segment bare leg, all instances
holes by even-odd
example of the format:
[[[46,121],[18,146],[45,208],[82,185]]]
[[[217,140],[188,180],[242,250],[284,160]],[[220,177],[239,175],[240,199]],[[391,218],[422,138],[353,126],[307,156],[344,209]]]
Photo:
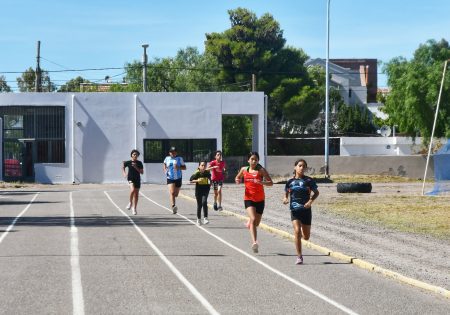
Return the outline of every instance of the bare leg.
[[[293,224],[295,240],[294,239],[297,255],[297,256],[301,256],[302,254],[302,246],[301,241],[302,235],[301,222],[298,220],[293,220],[292,223]]]
[[[309,240],[310,237],[311,225],[307,225],[303,224],[301,226],[303,238],[305,240]]]
[[[129,201],[131,207],[133,205],[134,191],[135,190],[134,185],[135,184],[131,183],[129,184],[130,190]]]
[[[168,184],[169,194],[170,199],[172,207],[174,204],[175,206],[175,188],[176,188],[174,183],[170,184]]]
[[[222,186],[218,186],[218,190],[214,192],[217,194],[217,202],[219,206],[221,206],[222,198]]]
[[[218,193],[219,195],[218,190],[214,190],[214,203],[217,203],[218,199]],[[220,189],[220,186],[217,188]]]
[[[252,241],[252,243],[256,243],[257,239],[257,227],[259,224],[261,219],[261,215],[257,213],[255,207],[249,207],[246,209],[249,217],[249,228]]]
[[[302,245],[301,241],[302,237],[305,240],[309,240],[310,236],[311,225],[306,225],[302,224],[300,220],[293,220],[292,222],[294,229],[295,242],[297,254],[299,256],[303,255],[302,254]]]
[[[178,197],[180,189],[180,187],[175,187],[175,186],[174,184],[173,197],[174,203],[172,204],[175,204],[175,198]]]
[[[134,191],[134,209],[137,209],[137,207],[139,196],[139,188],[135,188]]]

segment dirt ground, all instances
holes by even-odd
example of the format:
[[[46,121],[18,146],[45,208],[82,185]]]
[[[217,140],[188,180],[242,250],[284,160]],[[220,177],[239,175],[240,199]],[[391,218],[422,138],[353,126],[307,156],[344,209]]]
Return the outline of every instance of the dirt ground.
[[[320,197],[313,206],[313,218],[310,242],[366,261],[409,277],[437,286],[450,289],[450,241],[436,238],[428,235],[400,232],[369,221],[353,220],[321,206],[321,204],[328,204],[339,198],[335,184],[319,184]],[[284,185],[277,184],[272,187],[266,188],[266,208],[263,218],[263,223],[291,233],[292,229],[288,208],[281,203]],[[366,194],[368,198],[376,198],[385,199],[392,195],[417,196],[421,194],[422,185],[418,183],[403,183],[373,183],[372,194]],[[245,215],[242,198],[244,187],[230,184],[224,187],[224,209]],[[444,198],[443,202],[450,204],[450,198]]]

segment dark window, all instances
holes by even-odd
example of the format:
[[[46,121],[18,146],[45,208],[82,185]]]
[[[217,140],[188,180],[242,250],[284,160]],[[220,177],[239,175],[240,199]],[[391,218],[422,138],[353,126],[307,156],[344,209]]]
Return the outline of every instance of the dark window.
[[[65,159],[65,140],[48,140],[46,141],[36,141],[37,149],[37,156],[36,163],[64,163]]]
[[[162,140],[144,140],[144,161],[146,162],[150,162],[161,161],[161,157],[164,154]]]
[[[217,143],[216,139],[144,139],[144,163],[162,163],[164,159],[168,154],[168,150],[174,145],[177,149],[177,154],[183,158],[185,162],[198,162],[204,160],[210,160],[217,148]]]
[[[36,162],[41,163],[65,163],[65,108],[62,106],[0,106],[0,117],[3,118],[3,133],[5,141],[13,142],[22,141],[21,139],[34,139],[35,153]]]

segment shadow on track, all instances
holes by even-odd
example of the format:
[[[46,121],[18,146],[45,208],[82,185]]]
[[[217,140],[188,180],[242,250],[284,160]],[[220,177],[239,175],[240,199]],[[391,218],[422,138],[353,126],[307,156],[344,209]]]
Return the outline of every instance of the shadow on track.
[[[103,227],[126,226],[130,226],[131,224],[128,218],[123,216],[91,216],[87,217],[75,217],[75,225],[78,227]],[[30,217],[22,217],[17,221],[16,226],[59,226],[70,227],[70,217],[66,216],[53,216],[41,217],[34,216]],[[193,224],[181,218],[173,217],[175,218],[159,217],[145,217],[133,216],[132,219],[137,225],[145,227],[162,227],[171,226],[175,227],[181,225],[191,225]],[[0,226],[5,226],[10,224],[16,217],[0,217]]]
[[[0,205],[26,205],[30,204],[30,201],[0,201]],[[41,201],[33,201],[33,204],[40,204],[61,203],[59,202]]]

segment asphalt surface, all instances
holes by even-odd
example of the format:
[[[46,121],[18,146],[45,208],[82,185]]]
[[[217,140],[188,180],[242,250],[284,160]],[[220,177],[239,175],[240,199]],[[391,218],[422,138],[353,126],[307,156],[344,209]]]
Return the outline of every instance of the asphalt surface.
[[[242,221],[215,211],[210,211],[210,224],[198,227],[194,224],[196,217],[196,206],[194,201],[183,198],[178,199],[179,214],[175,215],[168,209],[168,194],[165,186],[143,185],[137,216],[124,209],[128,198],[128,188],[124,185],[81,185],[77,186],[50,186],[40,190],[0,190],[0,314],[236,314],[337,314],[341,313],[378,314],[450,314],[450,303],[448,299],[383,277],[308,249],[304,250],[305,265],[295,265],[294,246],[292,242],[264,231],[258,233],[260,252],[254,255],[250,248],[250,236]]]

